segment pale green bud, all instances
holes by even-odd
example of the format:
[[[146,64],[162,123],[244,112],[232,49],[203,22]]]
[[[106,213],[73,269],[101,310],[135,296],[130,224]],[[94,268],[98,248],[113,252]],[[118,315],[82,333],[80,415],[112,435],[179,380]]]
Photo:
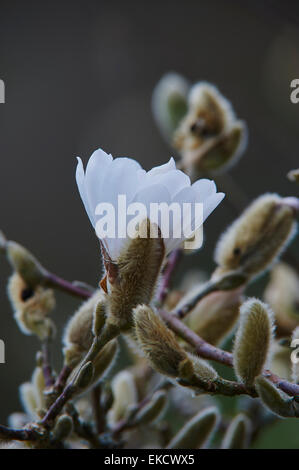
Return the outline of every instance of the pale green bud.
[[[135,416],[134,421],[136,424],[141,425],[147,424],[157,420],[161,415],[165,409],[167,402],[167,395],[165,391],[156,391],[149,402],[144,406],[141,409]]]
[[[273,339],[273,314],[269,307],[258,299],[251,298],[242,304],[240,311],[240,324],[236,334],[233,355],[233,360],[235,372],[239,380],[249,386],[253,385],[255,379],[262,371],[269,359],[270,351]]]
[[[55,426],[53,430],[53,435],[54,439],[58,441],[62,441],[68,438],[72,432],[73,428],[73,422],[71,417],[67,415],[62,415],[60,416],[59,416],[55,424]]]
[[[248,448],[251,429],[251,425],[250,421],[244,414],[240,413],[234,418],[227,429],[223,440],[221,446],[222,449],[244,449]]]
[[[19,244],[13,241],[8,241],[6,244],[6,250],[8,259],[13,267],[19,274],[28,285],[28,286],[33,287],[43,282],[45,274],[45,270],[34,256],[25,248]]]
[[[288,397],[285,393],[277,389],[275,385],[265,378],[261,376],[256,379],[256,388],[259,396],[265,406],[272,412],[277,415],[281,417],[293,417],[298,416],[298,413],[293,398]]]

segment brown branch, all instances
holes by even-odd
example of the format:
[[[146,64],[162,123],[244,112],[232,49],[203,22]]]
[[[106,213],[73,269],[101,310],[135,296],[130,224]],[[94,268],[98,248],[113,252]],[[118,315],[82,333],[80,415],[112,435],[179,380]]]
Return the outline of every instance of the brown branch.
[[[59,277],[59,276],[45,270],[44,275],[44,284],[48,286],[48,287],[52,287],[63,291],[73,296],[85,299],[91,297],[92,293],[91,291],[81,287],[78,283],[73,283]]]
[[[50,353],[49,344],[49,338],[47,338],[42,344],[42,367],[45,383],[45,388],[49,388],[53,386],[55,382],[51,365]]]
[[[31,441],[34,441],[39,439],[40,437],[38,433],[32,429],[14,429],[1,425],[0,426],[0,439],[7,440]]]
[[[101,409],[100,403],[101,391],[101,385],[99,384],[92,389],[91,394],[92,403],[94,418],[95,423],[98,435],[104,431],[105,427],[105,416]]]
[[[194,347],[196,353],[201,357],[209,360],[213,360],[226,366],[233,367],[233,358],[232,354],[216,347],[208,343],[200,337],[172,314],[162,309],[159,313],[171,330],[175,332],[180,337],[186,341],[186,342]],[[268,370],[264,370],[263,375],[276,385],[281,390],[290,396],[294,397],[299,399],[299,385],[283,380]],[[245,387],[243,393],[247,393]]]

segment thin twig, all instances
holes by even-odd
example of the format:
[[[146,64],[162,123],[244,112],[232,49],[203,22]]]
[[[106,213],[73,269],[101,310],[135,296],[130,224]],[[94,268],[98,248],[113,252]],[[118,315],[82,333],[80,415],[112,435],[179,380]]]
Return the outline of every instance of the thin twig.
[[[93,388],[91,392],[92,404],[95,423],[98,434],[102,433],[104,431],[105,427],[105,416],[101,409],[100,405],[101,389],[101,385],[99,384]]]
[[[182,251],[181,249],[177,249],[172,252],[169,256],[165,270],[163,274],[161,284],[157,295],[158,303],[161,307],[162,306],[166,298],[169,291],[170,284],[174,271],[177,266],[178,263],[182,256]]]
[[[91,297],[92,293],[91,291],[81,287],[77,283],[73,283],[61,278],[53,273],[46,271],[44,274],[44,282],[47,286],[56,288],[77,297],[85,299]]]
[[[55,382],[51,365],[50,352],[49,344],[50,340],[48,337],[42,344],[42,355],[43,359],[42,366],[45,383],[45,388],[49,388],[53,386]]]
[[[40,437],[37,432],[32,429],[14,429],[1,425],[0,426],[0,439],[9,440],[30,441],[34,441],[39,439]]]

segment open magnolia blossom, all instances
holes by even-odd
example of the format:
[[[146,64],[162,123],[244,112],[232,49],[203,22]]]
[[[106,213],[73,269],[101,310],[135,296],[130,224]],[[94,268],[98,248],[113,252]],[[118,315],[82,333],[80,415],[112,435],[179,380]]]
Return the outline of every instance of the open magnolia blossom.
[[[113,208],[114,226],[120,225],[120,217],[126,212],[126,221],[128,227],[132,216],[136,216],[136,211],[142,213],[141,208],[146,209],[146,217],[153,223],[158,223],[165,244],[166,254],[179,247],[181,243],[199,229],[204,221],[218,205],[224,197],[224,193],[218,193],[214,182],[207,179],[200,179],[191,185],[190,178],[183,172],[177,169],[173,157],[166,164],[153,168],[147,172],[133,159],[124,157],[114,158],[99,148],[93,153],[88,162],[86,172],[79,157],[76,173],[76,179],[82,201],[92,224],[111,259],[117,260],[122,249],[129,238],[127,230],[120,229],[114,233],[108,231],[107,236],[101,236],[97,226],[104,211],[98,207],[108,208],[107,204]],[[186,228],[186,221],[183,217],[179,218],[180,230],[175,226],[175,222],[168,224],[168,233],[159,221],[151,219],[151,209],[154,203],[170,208],[176,203],[176,207],[181,208],[183,214],[186,203],[190,206],[200,205],[202,211],[199,219],[192,211],[192,218],[191,222],[192,232]],[[128,206],[120,205],[120,195],[122,200]],[[133,212],[125,209],[133,206]]]

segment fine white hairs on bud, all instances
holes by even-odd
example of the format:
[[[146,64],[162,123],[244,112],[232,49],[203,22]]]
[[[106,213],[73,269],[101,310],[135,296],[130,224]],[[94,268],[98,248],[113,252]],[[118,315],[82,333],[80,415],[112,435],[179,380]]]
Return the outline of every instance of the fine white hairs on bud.
[[[221,446],[222,449],[244,449],[248,448],[251,430],[251,425],[250,421],[244,413],[240,413],[234,418],[227,429],[223,440]]]
[[[188,110],[176,132],[174,140],[174,144],[182,156],[182,167],[193,178],[206,173],[214,173],[222,171],[236,161],[241,156],[245,149],[247,141],[247,128],[244,122],[237,120],[234,112],[230,103],[219,91],[216,87],[206,82],[199,82],[191,88],[188,101]]]
[[[261,374],[262,371],[269,359],[273,338],[273,314],[270,308],[260,300],[252,298],[243,303],[240,310],[240,323],[236,335],[233,354],[233,360],[235,372],[239,380],[248,386],[252,386],[256,377]]]
[[[31,419],[35,419],[39,417],[39,412],[43,409],[45,405],[44,392],[45,388],[45,384],[43,372],[41,367],[36,367],[32,375],[31,382],[27,382],[22,384],[19,388],[20,398],[24,409],[27,414]]]
[[[155,87],[152,98],[152,111],[157,124],[164,138],[169,141],[172,141],[174,131],[176,130],[187,111],[187,97],[190,86],[186,79],[177,73],[171,72],[163,76]]]
[[[166,448],[173,449],[196,449],[205,447],[216,429],[219,421],[219,413],[216,407],[210,407],[200,412],[184,425],[182,429],[178,433],[171,441]]]
[[[161,236],[154,238],[149,237],[150,231],[154,229],[154,224],[150,224],[149,220],[145,220],[140,223],[139,234],[145,229],[148,236],[144,238],[139,236],[129,241],[125,248],[121,252],[117,262],[117,273],[115,278],[110,282],[109,293],[109,303],[107,323],[123,330],[129,329],[132,325],[132,311],[137,305],[145,303],[147,304],[151,301],[160,272],[165,252],[164,242]],[[108,267],[108,281],[109,279],[109,265]]]
[[[45,273],[44,269],[36,258],[25,248],[19,244],[13,241],[8,241],[5,246],[8,259],[15,271],[17,271],[24,280],[29,287],[33,288],[38,285],[42,283]]]
[[[109,425],[112,426],[129,415],[130,411],[137,403],[138,396],[137,395],[137,390],[133,374],[126,370],[118,373],[114,378],[112,382],[112,391],[114,399],[113,401],[113,405],[107,416]]]
[[[142,305],[134,309],[135,330],[138,343],[141,349],[154,369],[164,375],[174,378],[180,378],[186,381],[186,385],[190,384],[191,388],[196,387],[196,377],[205,382],[217,379],[217,372],[208,364],[204,361],[186,352],[179,344],[173,332],[169,330],[162,320],[148,306]]]
[[[75,366],[80,362],[91,346],[96,329],[97,335],[100,333],[101,325],[103,326],[105,321],[105,295],[99,290],[92,295],[92,297],[83,303],[78,310],[70,319],[66,327],[63,340],[64,346],[64,355],[66,364],[70,366]]]
[[[234,270],[239,270],[251,277],[257,275],[268,267],[281,253],[294,234],[296,225],[294,220],[295,212],[282,198],[276,194],[265,194],[256,199],[243,213],[227,230],[220,239],[216,247],[215,256],[215,260],[218,265],[218,273],[225,273]]]
[[[290,266],[284,263],[280,262],[273,267],[270,274],[270,280],[264,292],[264,300],[268,303],[275,313],[275,319],[277,326],[277,336],[289,336],[298,325],[299,311],[299,278],[296,271]]]
[[[55,331],[54,323],[48,318],[48,314],[55,308],[55,299],[53,290],[45,288],[41,286],[30,287],[16,271],[9,280],[8,285],[8,295],[11,302],[15,318],[22,332],[29,335],[34,334],[38,336],[41,340],[51,337]]]
[[[263,403],[270,411],[279,416],[284,418],[299,416],[293,399],[283,392],[277,389],[275,385],[273,384],[263,376],[259,376],[256,380],[256,388],[259,396]]]

